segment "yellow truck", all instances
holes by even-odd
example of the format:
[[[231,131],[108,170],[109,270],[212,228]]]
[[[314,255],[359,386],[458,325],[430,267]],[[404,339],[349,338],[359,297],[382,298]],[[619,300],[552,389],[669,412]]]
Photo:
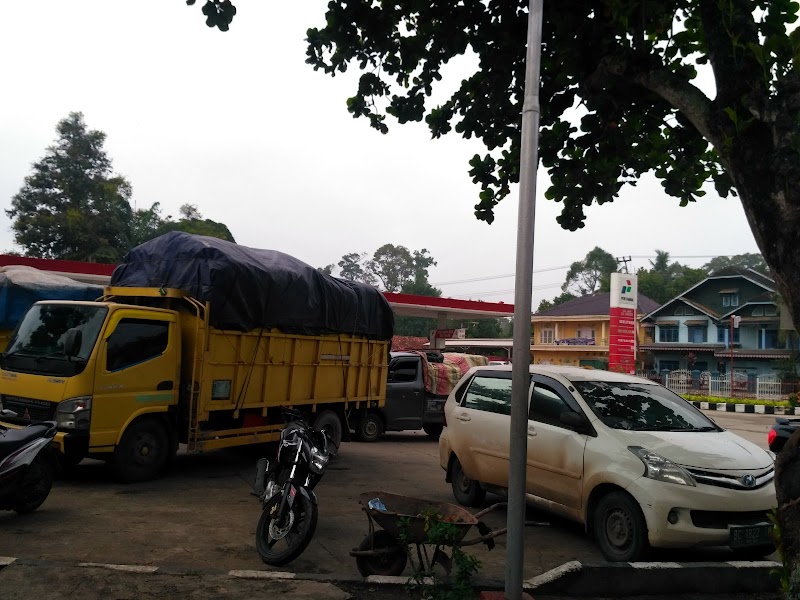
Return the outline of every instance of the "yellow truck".
[[[276,277],[274,264],[264,264],[261,252],[241,247],[229,248],[220,240],[191,236],[176,240],[190,260],[166,260],[176,247],[159,238],[142,252],[132,250],[99,301],[44,301],[35,303],[21,321],[0,363],[0,404],[18,415],[2,421],[11,427],[39,420],[56,420],[59,430],[54,443],[67,464],[89,457],[107,460],[120,480],[130,482],[151,479],[171,460],[182,442],[190,452],[276,441],[284,425],[279,407],[287,404],[311,413],[314,426],[328,430],[337,444],[361,416],[384,405],[392,323],[391,308],[375,289],[333,279],[294,259]],[[230,260],[230,255],[243,251],[256,252],[231,279],[229,272],[243,259]],[[195,244],[210,244],[222,252],[213,258]],[[269,280],[267,299],[255,293],[265,278]],[[199,287],[183,277],[187,271],[203,280]],[[151,284],[139,288],[129,283],[145,281]],[[183,284],[181,290],[166,284],[175,281]]]

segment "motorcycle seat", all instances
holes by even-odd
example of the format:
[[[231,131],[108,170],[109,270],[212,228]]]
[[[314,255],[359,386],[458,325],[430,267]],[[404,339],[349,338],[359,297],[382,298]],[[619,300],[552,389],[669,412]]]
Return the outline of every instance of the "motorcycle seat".
[[[35,439],[43,437],[51,428],[51,424],[40,424],[36,423],[20,429],[8,429],[0,432],[0,457],[5,457],[26,444]]]

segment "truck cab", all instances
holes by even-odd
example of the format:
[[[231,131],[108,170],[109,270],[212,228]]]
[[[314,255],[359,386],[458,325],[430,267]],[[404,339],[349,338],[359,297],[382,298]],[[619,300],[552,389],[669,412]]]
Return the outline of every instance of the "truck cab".
[[[423,430],[433,438],[438,438],[443,428],[443,406],[448,396],[437,396],[426,391],[423,369],[427,368],[426,360],[441,362],[441,358],[432,353],[426,355],[416,352],[391,352],[388,370],[385,407],[370,411],[353,425],[358,440],[370,442],[378,440],[385,431],[396,431]]]

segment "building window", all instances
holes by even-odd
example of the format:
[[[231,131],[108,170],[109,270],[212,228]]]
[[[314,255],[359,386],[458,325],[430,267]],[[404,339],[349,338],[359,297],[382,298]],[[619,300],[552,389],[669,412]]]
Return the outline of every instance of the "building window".
[[[764,330],[763,342],[764,344],[763,349],[776,349],[781,348],[779,340],[778,331],[776,330]]]
[[[674,315],[677,316],[683,316],[684,314],[684,310],[683,306],[677,306],[674,312]]]
[[[722,293],[722,303],[723,307],[734,307],[739,305],[739,301],[738,294],[734,293]]]
[[[577,337],[580,338],[595,339],[595,330],[592,328],[578,328],[577,331]]]
[[[555,338],[554,329],[550,328],[540,329],[540,344],[553,344]]]
[[[726,343],[726,331],[729,331],[729,329],[723,326],[718,326],[718,343]],[[733,339],[734,343],[738,343],[740,341],[739,328],[734,328],[733,331],[734,332]]]
[[[707,326],[688,326],[688,339],[689,343],[707,343]]]
[[[758,307],[754,307],[752,312],[752,316],[764,316],[765,312],[764,311],[764,307],[760,306],[756,306]]]
[[[675,360],[659,360],[659,370],[667,370],[671,371],[679,369],[679,361]]]
[[[659,329],[659,342],[677,343],[679,339],[679,330],[677,326],[660,326]]]
[[[765,316],[777,316],[778,312],[777,313],[777,308],[774,306],[767,306],[764,308],[764,312]]]

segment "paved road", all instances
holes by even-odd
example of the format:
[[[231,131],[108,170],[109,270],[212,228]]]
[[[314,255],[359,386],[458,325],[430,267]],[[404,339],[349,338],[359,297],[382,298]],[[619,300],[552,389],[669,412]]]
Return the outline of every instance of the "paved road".
[[[769,415],[738,413],[730,413],[719,411],[702,411],[720,426],[733,432],[765,449],[768,449],[767,436],[768,432],[775,420],[775,415]]]
[[[254,548],[255,528],[261,511],[256,500],[249,495],[256,455],[242,450],[211,452],[204,455],[179,456],[171,472],[158,481],[134,485],[112,483],[102,463],[84,461],[74,479],[58,482],[43,508],[28,516],[0,512],[0,555],[34,559],[226,569],[265,569]],[[295,572],[358,576],[355,560],[347,554],[367,534],[367,519],[358,506],[360,493],[381,490],[447,502],[455,501],[438,464],[438,444],[421,433],[394,433],[377,444],[343,443],[340,455],[317,488],[321,509],[316,535],[308,549],[288,567]],[[530,578],[573,559],[596,563],[602,557],[580,526],[531,511],[529,519],[550,519],[552,527],[527,530],[524,577]],[[709,415],[721,424],[764,446],[772,416],[720,413]],[[494,551],[473,545],[473,552],[482,562],[481,577],[501,580],[505,573],[505,538],[501,537]],[[665,552],[655,557],[663,560],[727,560],[733,557],[725,550],[700,552]],[[494,529],[506,526],[504,510],[484,518]]]

